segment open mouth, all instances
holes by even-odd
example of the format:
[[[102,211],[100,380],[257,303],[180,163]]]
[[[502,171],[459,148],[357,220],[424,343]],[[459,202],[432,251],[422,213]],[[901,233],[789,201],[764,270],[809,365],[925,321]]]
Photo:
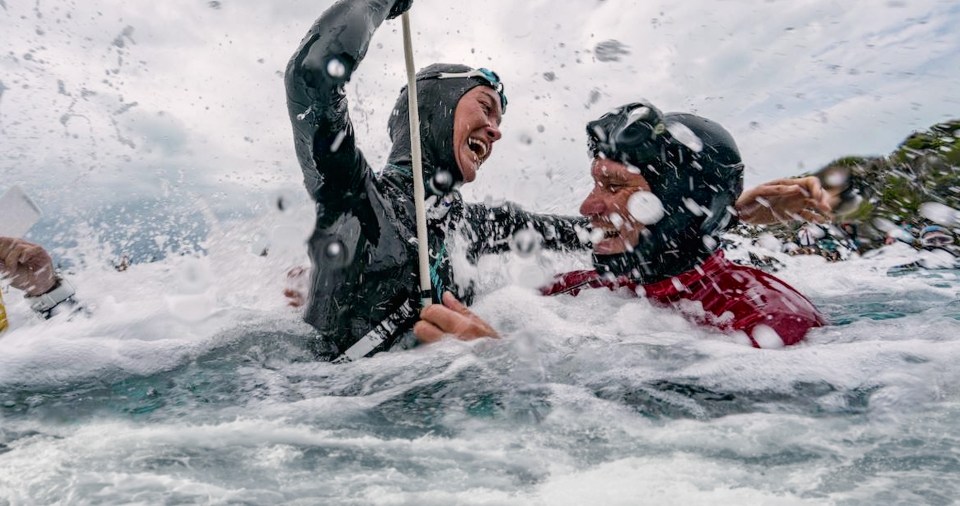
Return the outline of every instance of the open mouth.
[[[487,142],[470,136],[468,139],[468,147],[472,153],[474,160],[478,167],[483,163],[484,163],[490,153],[490,146]]]
[[[600,225],[594,224],[592,229],[596,232],[602,233],[599,239],[603,240],[619,238],[621,237],[621,230],[614,228],[610,225]],[[598,239],[595,234],[594,239]]]

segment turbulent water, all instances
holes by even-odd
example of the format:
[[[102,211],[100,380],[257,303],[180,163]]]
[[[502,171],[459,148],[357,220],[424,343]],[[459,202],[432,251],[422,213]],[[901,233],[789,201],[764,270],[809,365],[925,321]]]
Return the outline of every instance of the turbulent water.
[[[886,269],[911,257],[904,249],[833,265],[816,258],[786,258],[781,276],[814,299],[836,325],[815,331],[806,344],[783,350],[756,350],[692,324],[673,311],[607,291],[544,299],[529,288],[540,274],[577,263],[580,259],[492,259],[484,262],[480,278],[488,290],[475,308],[505,334],[503,340],[448,342],[340,366],[311,361],[304,342],[309,330],[280,297],[285,270],[301,258],[275,237],[270,256],[261,257],[231,241],[212,240],[205,258],[177,257],[119,272],[87,268],[74,276],[91,314],[71,321],[36,322],[14,294],[7,295],[16,328],[0,338],[0,504],[184,504],[727,504],[950,504],[960,495],[960,369],[960,272],[918,271],[890,277]]]

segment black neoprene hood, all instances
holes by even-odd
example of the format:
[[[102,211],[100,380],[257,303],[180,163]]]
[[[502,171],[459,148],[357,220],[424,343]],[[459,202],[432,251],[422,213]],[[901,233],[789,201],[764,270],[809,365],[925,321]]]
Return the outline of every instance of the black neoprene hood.
[[[436,78],[441,74],[458,74],[470,72],[475,69],[465,65],[457,64],[435,63],[419,71],[416,76],[418,93],[421,133],[425,172],[424,177],[426,181],[433,179],[438,170],[450,170],[453,182],[458,184],[464,180],[456,160],[454,141],[454,114],[459,100],[473,88],[483,85],[493,88],[481,77]],[[411,140],[409,122],[408,90],[405,86],[401,91],[388,123],[390,136],[393,144],[388,163],[405,166],[411,165]]]
[[[697,115],[681,113],[662,113],[654,106],[643,103],[631,103],[618,108],[586,125],[591,155],[613,159],[638,169],[662,204],[665,216],[654,224],[647,225],[633,251],[612,255],[594,255],[594,266],[601,272],[629,276],[644,284],[660,281],[695,268],[719,248],[719,235],[735,223],[734,206],[743,186],[743,166],[738,149],[731,135],[717,123]]]

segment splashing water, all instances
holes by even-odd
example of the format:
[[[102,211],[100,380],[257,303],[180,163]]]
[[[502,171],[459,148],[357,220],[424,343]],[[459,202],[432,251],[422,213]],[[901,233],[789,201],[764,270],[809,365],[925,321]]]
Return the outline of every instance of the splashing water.
[[[960,225],[960,211],[943,204],[933,202],[929,202],[921,205],[919,209],[919,213],[926,218],[936,223],[946,226],[953,226]]]
[[[135,265],[125,272],[80,271],[74,276],[93,315],[73,321],[31,322],[24,301],[8,298],[16,326],[0,340],[0,495],[12,503],[56,501],[63,497],[106,502],[302,502],[520,504],[628,503],[638,495],[686,503],[949,503],[960,490],[953,477],[960,468],[956,421],[960,413],[955,363],[960,359],[960,272],[911,273],[892,282],[884,268],[903,260],[900,253],[828,265],[821,258],[777,256],[788,266],[780,276],[814,299],[834,324],[814,332],[806,344],[782,350],[756,350],[740,344],[737,339],[690,323],[678,312],[604,290],[586,291],[579,297],[542,297],[525,287],[496,288],[485,283],[501,269],[492,259],[481,263],[481,287],[488,292],[474,308],[505,337],[468,343],[451,341],[343,365],[313,362],[305,344],[312,331],[280,297],[285,269],[300,259],[280,254],[261,257],[226,239],[211,241],[208,257]],[[201,320],[187,321],[161,302],[169,287],[210,294],[217,310]],[[586,259],[557,260],[572,267]]]
[[[522,258],[526,258],[534,256],[540,253],[542,246],[543,238],[534,229],[523,229],[513,235],[510,245],[512,251]]]
[[[668,122],[666,125],[667,131],[679,142],[697,154],[703,150],[703,141],[688,127],[682,123],[678,122]]]

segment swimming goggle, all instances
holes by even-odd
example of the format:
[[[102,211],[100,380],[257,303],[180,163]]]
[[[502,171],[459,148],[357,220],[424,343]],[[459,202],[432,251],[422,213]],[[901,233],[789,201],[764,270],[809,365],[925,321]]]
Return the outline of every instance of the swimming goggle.
[[[456,73],[444,72],[439,73],[435,78],[439,79],[462,78],[472,78],[477,77],[482,79],[492,88],[497,92],[500,97],[502,109],[502,113],[506,112],[508,102],[505,93],[505,88],[497,73],[491,70],[484,68],[481,68],[468,71]]]
[[[936,233],[931,233],[921,238],[921,244],[924,246],[944,246],[949,245],[953,243],[953,238],[948,235],[941,232],[934,232]]]

